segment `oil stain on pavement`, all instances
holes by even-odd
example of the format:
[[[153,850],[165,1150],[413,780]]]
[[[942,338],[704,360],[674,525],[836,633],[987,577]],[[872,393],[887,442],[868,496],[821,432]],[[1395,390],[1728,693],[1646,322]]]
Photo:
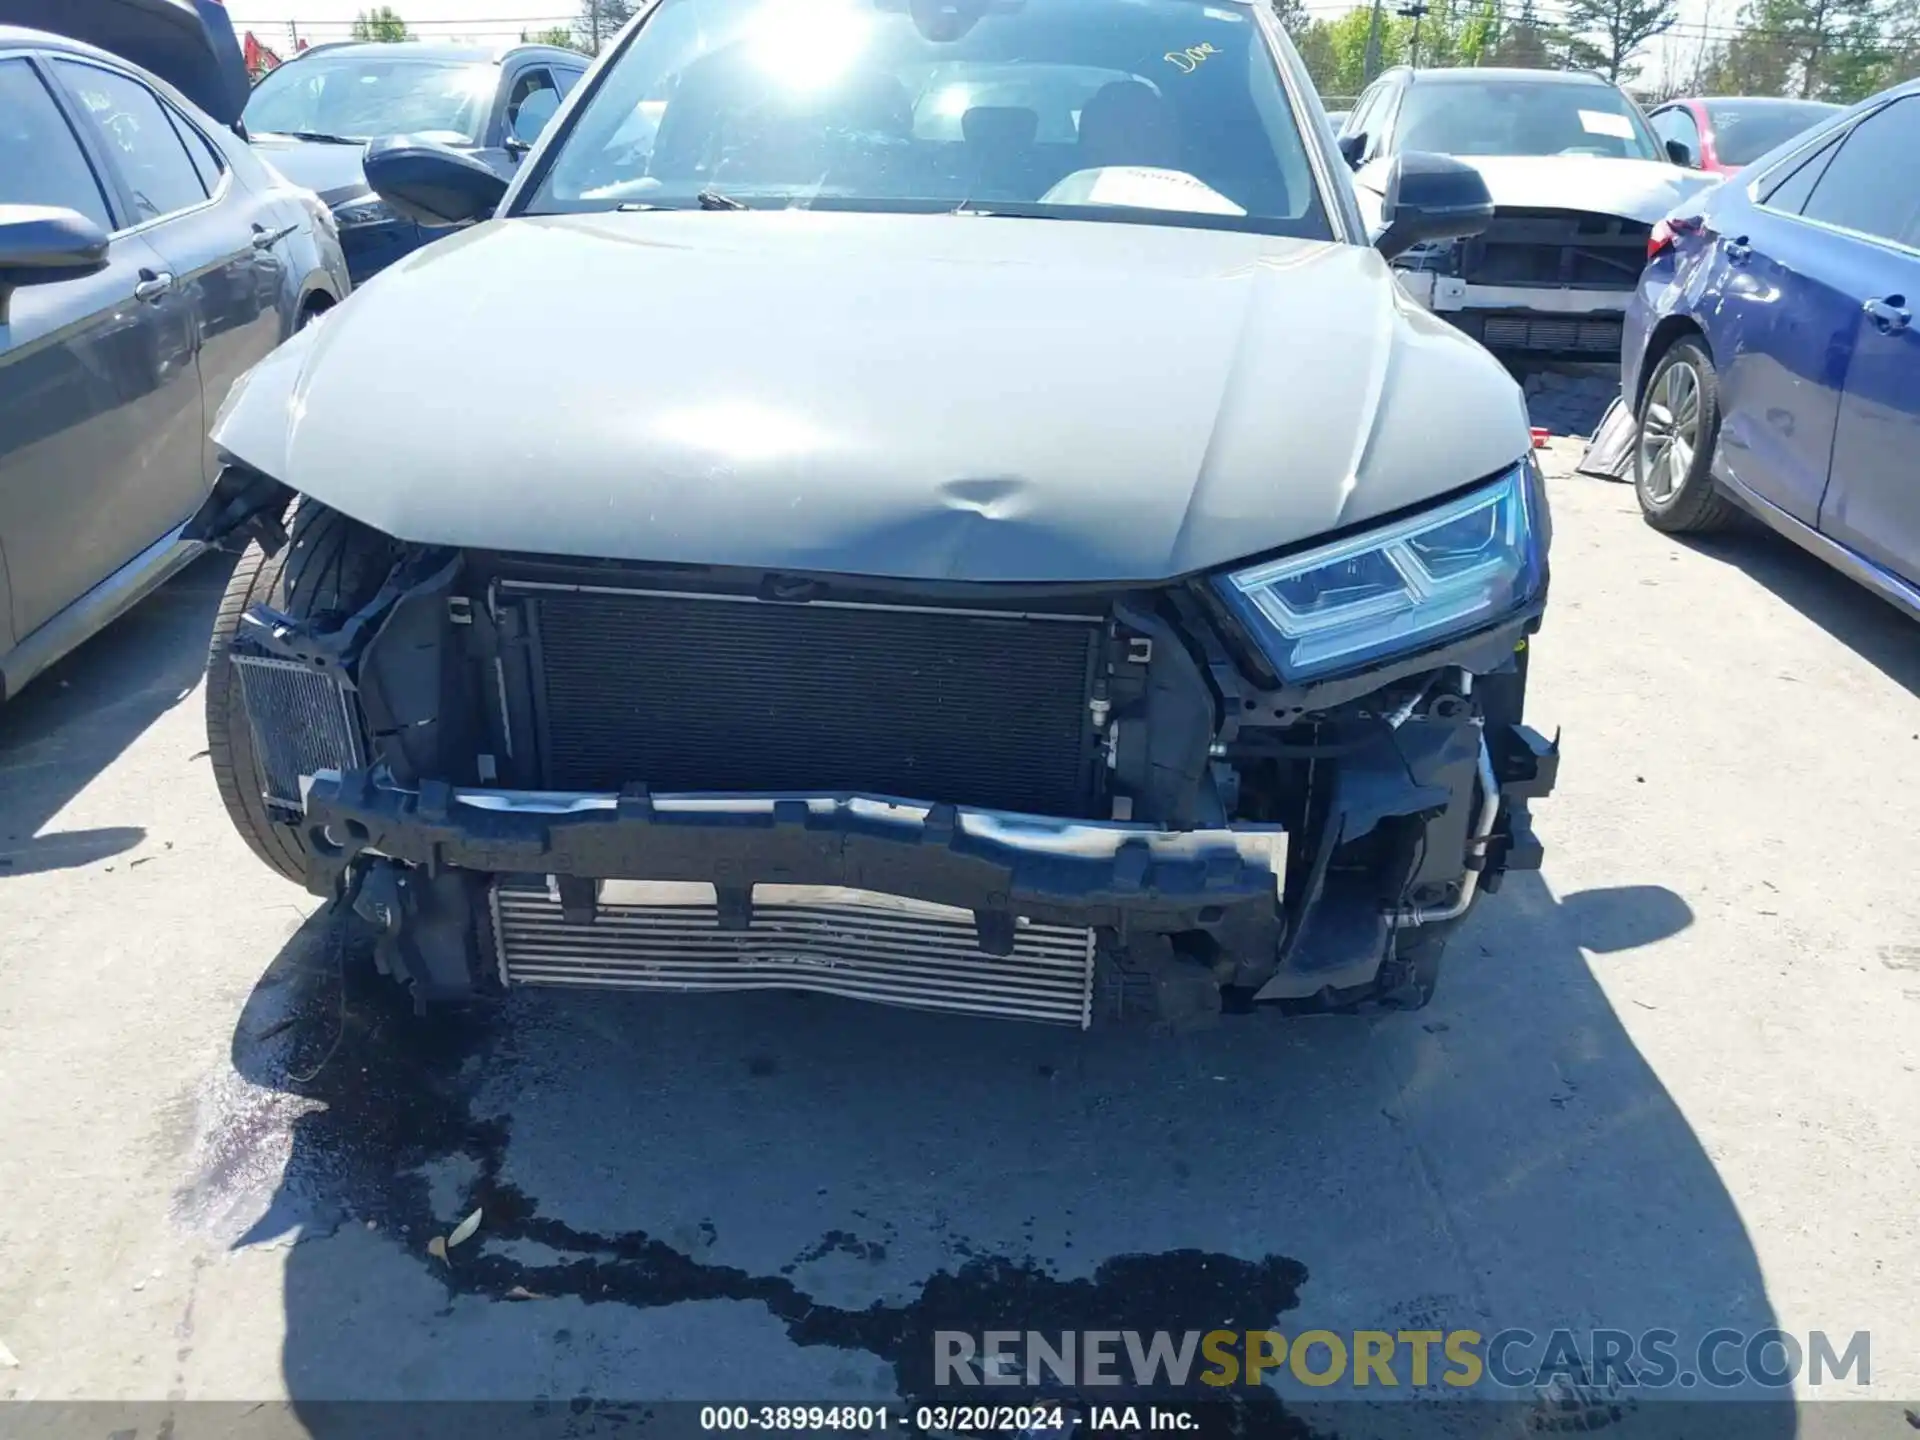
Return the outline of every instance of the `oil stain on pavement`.
[[[1749,1237],[1699,1139],[1633,1045],[1593,974],[1609,957],[1685,926],[1691,910],[1659,886],[1554,893],[1522,875],[1456,944],[1447,986],[1428,1014],[1273,1023],[1245,1016],[1193,1037],[994,1024],[786,996],[516,995],[494,1009],[419,1022],[387,981],[353,968],[343,1006],[324,918],[314,917],[265,969],[235,1023],[229,1065],[203,1083],[175,1128],[178,1224],[223,1246],[288,1249],[279,1271],[281,1380],[297,1404],[417,1395],[574,1405],[679,1399],[977,1400],[981,1390],[933,1392],[937,1331],[1307,1329],[1669,1328],[1685,1336],[1775,1323]],[[1259,1433],[1310,1433],[1318,1395],[1237,1386],[1215,1423],[1256,1419]],[[440,1260],[428,1249],[478,1209],[478,1231]],[[1792,1433],[1792,1411],[1765,1409],[1748,1440]]]
[[[473,1101],[484,1071],[512,1060],[513,1029],[499,1008],[419,1020],[396,988],[343,958],[341,934],[317,916],[280,966],[263,981],[235,1033],[233,1074],[202,1106],[202,1135],[195,1177],[178,1195],[177,1218],[200,1229],[252,1212],[256,1217],[234,1244],[294,1243],[329,1236],[347,1224],[385,1233],[454,1296],[503,1302],[558,1298],[647,1309],[707,1301],[752,1302],[779,1322],[793,1345],[867,1353],[890,1365],[897,1394],[908,1402],[935,1399],[935,1332],[1255,1329],[1297,1306],[1306,1266],[1278,1254],[1254,1260],[1191,1248],[1107,1257],[1086,1276],[1061,1277],[1055,1264],[1024,1255],[979,1253],[963,1238],[950,1243],[963,1262],[928,1275],[911,1298],[856,1307],[832,1304],[793,1279],[795,1272],[831,1254],[876,1264],[888,1256],[883,1244],[834,1228],[773,1274],[710,1262],[640,1228],[602,1234],[543,1213],[539,1199],[503,1177],[512,1130],[509,1116],[475,1116]],[[446,1232],[446,1197],[434,1194],[434,1170],[465,1175],[454,1209],[481,1214],[480,1238],[437,1259],[429,1240]],[[1262,1434],[1306,1434],[1268,1390],[1235,1397],[1262,1414]],[[553,1257],[533,1264],[512,1251]]]

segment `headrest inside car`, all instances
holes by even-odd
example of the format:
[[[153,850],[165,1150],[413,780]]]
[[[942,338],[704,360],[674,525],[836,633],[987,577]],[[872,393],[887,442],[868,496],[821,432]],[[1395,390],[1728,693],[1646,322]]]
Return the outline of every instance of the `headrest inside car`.
[[[1032,145],[1038,129],[1038,115],[1034,110],[1020,107],[976,106],[966,110],[962,117],[962,132],[969,145],[988,148],[1014,149]]]

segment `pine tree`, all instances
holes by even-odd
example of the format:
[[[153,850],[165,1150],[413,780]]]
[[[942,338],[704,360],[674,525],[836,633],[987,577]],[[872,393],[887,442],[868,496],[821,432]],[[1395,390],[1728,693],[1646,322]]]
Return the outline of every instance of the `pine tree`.
[[[1670,29],[1676,17],[1677,0],[1566,0],[1566,28],[1572,38],[1583,46],[1593,65],[1616,82],[1635,73],[1634,59],[1646,42]],[[1839,0],[1815,0],[1815,3],[1839,3]]]
[[[591,50],[595,45],[604,46],[613,39],[631,18],[639,6],[639,0],[584,0],[581,16],[575,28]]]
[[[1912,74],[1920,54],[1920,0],[1848,0],[1749,0],[1740,13],[1737,35],[1717,50],[1703,67],[1703,87],[1708,93],[1786,95],[1849,103]]]
[[[1550,32],[1540,17],[1535,0],[1522,0],[1521,8],[1511,24],[1504,28],[1490,58],[1491,63],[1501,66],[1538,69],[1549,68],[1553,63],[1549,48]]]

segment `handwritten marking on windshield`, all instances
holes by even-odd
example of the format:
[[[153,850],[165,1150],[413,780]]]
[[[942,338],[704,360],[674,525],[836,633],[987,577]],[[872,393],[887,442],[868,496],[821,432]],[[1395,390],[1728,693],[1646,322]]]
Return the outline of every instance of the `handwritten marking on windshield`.
[[[1221,53],[1210,43],[1205,42],[1179,51],[1168,51],[1163,58],[1180,70],[1184,74],[1191,74],[1208,58]]]

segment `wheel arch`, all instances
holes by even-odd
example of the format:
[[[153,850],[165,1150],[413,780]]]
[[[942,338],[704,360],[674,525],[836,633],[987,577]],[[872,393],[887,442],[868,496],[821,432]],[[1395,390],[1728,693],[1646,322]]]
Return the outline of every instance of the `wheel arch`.
[[[335,307],[340,301],[325,283],[316,281],[302,292],[296,310],[296,326],[303,324],[318,315]]]
[[[1650,333],[1636,380],[1636,391],[1632,398],[1632,410],[1637,417],[1652,378],[1664,356],[1679,341],[1686,338],[1695,339],[1710,361],[1715,360],[1711,346],[1703,329],[1691,315],[1676,314],[1663,317]]]

